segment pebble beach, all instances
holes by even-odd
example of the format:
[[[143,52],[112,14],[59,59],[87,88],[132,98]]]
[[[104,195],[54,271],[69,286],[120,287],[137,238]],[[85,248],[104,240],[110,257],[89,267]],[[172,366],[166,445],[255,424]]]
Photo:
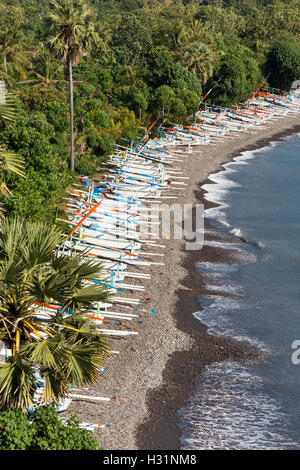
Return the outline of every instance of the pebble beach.
[[[173,450],[180,449],[180,430],[176,413],[189,399],[192,394],[198,377],[207,365],[227,360],[244,361],[260,361],[264,359],[254,347],[227,338],[217,337],[207,333],[207,328],[194,318],[192,313],[200,309],[196,298],[204,287],[200,274],[195,272],[194,265],[197,260],[232,262],[234,255],[231,251],[208,245],[197,251],[185,251],[185,240],[168,239],[160,241],[167,247],[162,251],[166,255],[158,259],[165,265],[152,267],[148,272],[152,279],[143,281],[146,299],[142,303],[138,318],[130,321],[130,328],[138,329],[138,335],[110,341],[110,349],[119,353],[109,355],[100,381],[92,387],[91,393],[110,398],[110,402],[97,402],[74,399],[65,416],[75,413],[82,421],[111,425],[95,432],[94,436],[103,448],[108,450],[163,449]],[[176,165],[188,179],[184,191],[180,191],[176,204],[203,204],[206,208],[211,204],[205,200],[201,187],[207,180],[210,174],[222,169],[222,165],[244,151],[263,147],[266,143],[300,131],[299,117],[288,116],[268,123],[260,128],[240,133],[213,144],[196,147]],[[209,235],[208,239],[218,239]],[[169,200],[172,205],[175,200]]]

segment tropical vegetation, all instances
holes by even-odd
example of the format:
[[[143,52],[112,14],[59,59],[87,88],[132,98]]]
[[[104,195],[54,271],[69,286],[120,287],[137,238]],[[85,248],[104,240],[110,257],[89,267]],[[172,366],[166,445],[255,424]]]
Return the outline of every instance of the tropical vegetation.
[[[104,165],[114,143],[134,140],[143,133],[143,129],[161,113],[167,114],[170,122],[182,121],[197,110],[204,94],[213,87],[207,101],[225,105],[246,100],[259,83],[270,73],[267,85],[286,90],[292,82],[300,77],[300,0],[61,0],[0,0],[0,78],[14,95],[17,109],[15,121],[9,125],[0,122],[0,148],[25,159],[26,180],[17,174],[4,174],[13,197],[1,199],[7,211],[13,215],[21,215],[32,220],[55,220],[62,209],[64,192],[78,175],[94,175],[98,167]]]
[[[80,429],[78,419],[74,416],[70,417],[64,424],[57,414],[56,410],[50,406],[39,406],[32,412],[27,415],[18,410],[11,410],[0,413],[0,450],[63,450],[100,450],[99,445],[87,430]]]
[[[13,173],[19,175],[20,177],[24,177],[23,166],[24,163],[22,158],[18,157],[13,153],[6,150],[5,143],[0,141],[0,196],[4,197],[10,195],[10,191],[7,185],[6,180],[8,175]],[[7,93],[4,82],[2,82],[0,89],[0,122],[10,121],[11,122],[15,119],[14,109],[14,96]],[[2,209],[0,204],[0,206],[0,212]]]
[[[88,280],[101,280],[101,264],[94,260],[87,260],[84,255],[58,253],[55,247],[63,241],[60,232],[55,226],[37,222],[30,222],[7,217],[0,225],[0,337],[2,345],[6,346],[6,361],[0,365],[0,409],[20,408],[25,411],[34,405],[34,399],[41,383],[43,387],[42,402],[51,403],[67,396],[70,384],[79,387],[94,383],[99,379],[100,369],[107,351],[106,341],[97,330],[95,324],[87,315],[96,302],[107,300],[107,293],[100,284],[94,286]],[[54,310],[52,315],[42,315],[41,306],[49,306]]]
[[[227,106],[248,99],[261,81],[268,76],[265,86],[287,91],[292,82],[300,79],[300,0],[0,0],[0,209],[0,346],[5,346],[7,354],[0,366],[0,419],[12,420],[28,433],[28,439],[23,441],[26,448],[57,448],[48,435],[39,435],[41,419],[55,420],[50,407],[33,414],[30,433],[19,412],[7,411],[16,408],[25,414],[32,406],[42,383],[43,402],[57,402],[67,396],[69,385],[80,386],[98,381],[100,367],[107,352],[107,344],[87,314],[97,301],[106,301],[108,293],[99,285],[91,285],[90,279],[101,279],[101,264],[96,260],[88,261],[84,255],[66,255],[56,249],[62,240],[61,215],[64,211],[64,197],[80,175],[95,176],[99,168],[104,166],[114,144],[137,140],[148,124],[162,114],[167,116],[170,123],[186,121],[198,110],[206,93],[212,90],[206,101]],[[8,434],[0,434],[0,446],[12,449],[16,438],[21,444],[20,434],[9,443]],[[66,446],[76,446],[82,437],[72,437],[64,426]],[[60,305],[47,320],[41,313],[41,306]]]

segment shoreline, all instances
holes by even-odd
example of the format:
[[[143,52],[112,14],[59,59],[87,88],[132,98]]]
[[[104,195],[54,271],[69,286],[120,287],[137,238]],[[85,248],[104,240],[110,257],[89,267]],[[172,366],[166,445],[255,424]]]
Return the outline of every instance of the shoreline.
[[[119,355],[109,355],[102,378],[91,390],[96,394],[111,397],[111,402],[99,404],[78,400],[72,402],[67,414],[76,413],[79,419],[96,423],[110,424],[113,426],[93,433],[101,446],[109,450],[134,449],[157,450],[161,449],[174,450],[180,449],[180,437],[181,433],[175,413],[186,404],[195,389],[196,383],[202,370],[209,364],[229,360],[241,361],[250,360],[262,360],[261,352],[248,344],[235,341],[225,337],[218,337],[207,333],[207,328],[191,314],[202,308],[196,299],[204,289],[204,284],[201,274],[196,273],[194,266],[195,260],[232,262],[233,250],[218,248],[206,245],[200,251],[184,251],[184,242],[180,240],[163,240],[168,249],[164,260],[166,266],[151,271],[151,281],[144,282],[146,295],[151,299],[142,306],[147,312],[140,312],[140,317],[128,326],[138,328],[139,335],[122,340],[113,340],[111,348],[119,351]],[[299,116],[293,116],[275,121],[253,133],[247,132],[219,143],[215,146],[206,145],[191,154],[183,162],[184,174],[189,177],[187,189],[175,202],[182,204],[204,203],[206,209],[215,205],[203,199],[204,190],[200,188],[207,181],[210,174],[222,170],[222,165],[245,151],[261,148],[269,143],[300,131]],[[238,241],[235,237],[228,236],[228,241]],[[217,238],[209,235],[212,240]]]

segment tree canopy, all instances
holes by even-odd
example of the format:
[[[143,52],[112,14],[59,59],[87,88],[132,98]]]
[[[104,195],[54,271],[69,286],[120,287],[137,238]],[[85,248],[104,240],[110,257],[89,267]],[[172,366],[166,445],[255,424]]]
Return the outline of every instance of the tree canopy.
[[[60,420],[55,409],[49,406],[40,406],[27,416],[23,414],[18,410],[8,411],[0,413],[0,450],[97,450],[101,449],[96,441],[86,429],[80,429],[78,420],[74,417],[70,418],[64,423]]]
[[[23,215],[34,220],[54,220],[61,211],[63,193],[78,175],[93,175],[97,167],[104,164],[115,143],[120,143],[125,139],[135,140],[162,113],[167,113],[171,122],[182,122],[196,111],[205,93],[215,84],[206,101],[217,104],[230,105],[247,99],[265,76],[269,75],[268,84],[287,91],[294,79],[299,79],[300,55],[300,0],[211,0],[200,2],[192,0],[69,0],[0,0],[0,76],[9,91],[14,93],[17,110],[15,122],[8,126],[0,121],[0,140],[5,146],[4,150],[24,159],[26,180],[15,173],[5,174],[5,181],[13,196],[1,201],[12,215]],[[74,173],[69,171],[71,153],[74,158]],[[72,84],[72,109],[70,109],[70,88],[67,83]],[[73,70],[71,82],[68,58]]]

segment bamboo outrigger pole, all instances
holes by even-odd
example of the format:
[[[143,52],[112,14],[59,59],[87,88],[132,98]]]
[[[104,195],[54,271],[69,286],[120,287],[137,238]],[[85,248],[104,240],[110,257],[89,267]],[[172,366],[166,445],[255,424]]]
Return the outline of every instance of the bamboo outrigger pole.
[[[222,80],[223,76],[222,74],[217,81],[217,83],[212,87],[210,89],[204,96],[202,99],[201,104],[200,102],[200,106],[211,92],[217,85],[221,80]]]
[[[264,83],[270,75],[271,74],[270,72],[259,86],[255,92],[254,92],[249,101],[250,103],[252,100],[258,92]]]
[[[154,126],[159,120],[161,118],[157,118],[146,131],[144,135],[140,140],[138,144],[141,144],[144,138],[147,136],[146,142],[142,145],[137,154],[137,156],[139,156],[141,152],[146,145],[150,139],[151,138],[151,134],[149,134],[151,130]],[[162,122],[159,126],[156,132],[159,130],[159,129],[167,119],[168,118],[164,118]]]
[[[69,239],[70,237],[84,221],[87,217],[88,218],[91,213],[95,211],[98,206],[100,206],[104,199],[104,195],[103,195],[101,200],[91,208],[88,212],[80,221],[75,227],[69,234],[66,238],[66,240],[65,241]]]

